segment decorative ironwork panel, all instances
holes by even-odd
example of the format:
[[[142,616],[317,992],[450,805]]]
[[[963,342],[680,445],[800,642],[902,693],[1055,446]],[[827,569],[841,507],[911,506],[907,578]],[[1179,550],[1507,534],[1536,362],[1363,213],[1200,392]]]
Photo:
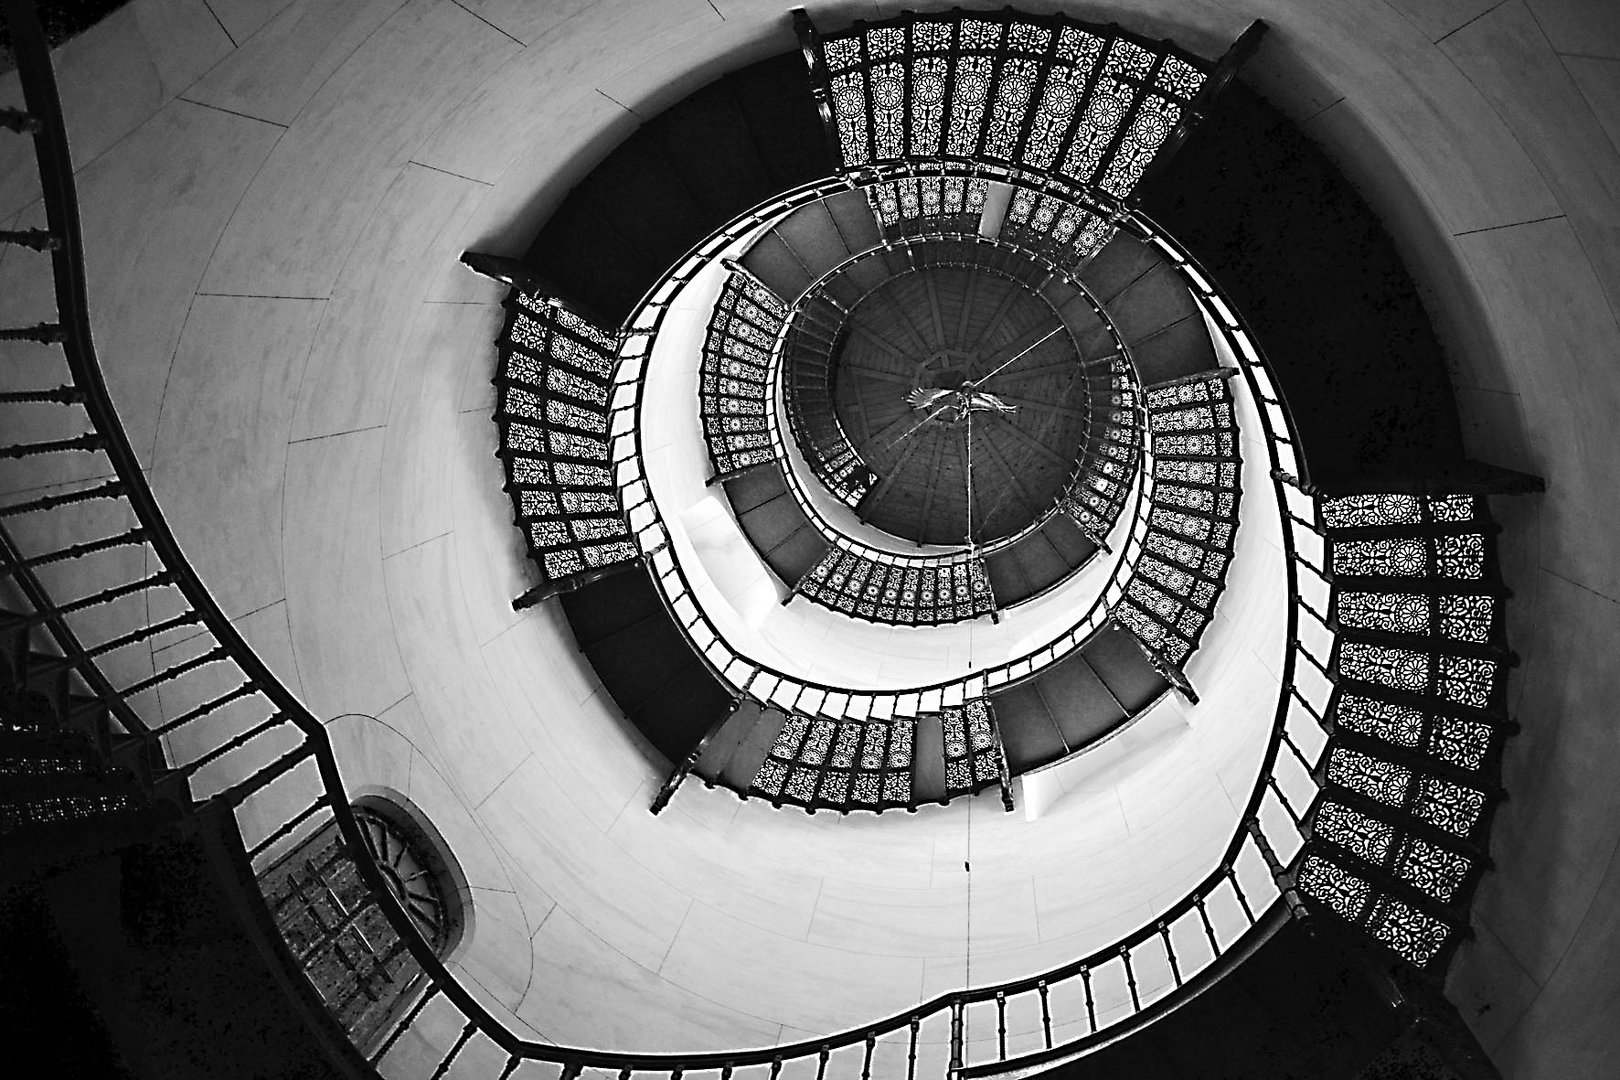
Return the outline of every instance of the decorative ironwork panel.
[[[798,593],[835,611],[876,622],[906,625],[928,625],[957,622],[992,613],[994,606],[989,580],[982,560],[973,554],[954,561],[889,562],[872,555],[832,546],[796,585]]]
[[[500,450],[517,521],[524,531],[530,555],[549,581],[607,567],[636,558],[609,465],[609,396],[616,349],[615,337],[587,323],[556,300],[520,293],[512,303],[499,346],[496,419],[500,434]]]
[[[1463,855],[1419,838],[1409,838],[1402,843],[1395,860],[1394,872],[1398,877],[1439,901],[1448,901],[1453,897],[1471,868],[1471,861]]]
[[[1343,747],[1334,747],[1330,752],[1327,776],[1329,782],[1353,791],[1385,805],[1398,808],[1403,805],[1413,778],[1411,769],[1393,762]]]
[[[958,707],[945,708],[940,714],[944,738],[944,753],[947,793],[951,796],[971,792],[999,779],[1005,768],[1004,752],[990,703],[983,699],[973,699]]]
[[[1022,246],[1042,252],[1060,266],[1075,268],[1100,251],[1116,233],[1116,227],[1102,216],[1069,200],[1019,187],[1015,189],[1002,225],[1000,236]]]
[[[1315,822],[1315,834],[1339,846],[1372,864],[1383,865],[1394,846],[1396,831],[1393,825],[1329,799],[1320,806]]]
[[[1377,900],[1368,917],[1366,925],[1372,936],[1418,967],[1423,967],[1435,956],[1450,936],[1451,930],[1447,924],[1395,898],[1385,895]]]
[[[1156,659],[1179,668],[1194,651],[1213,614],[1231,556],[1240,491],[1240,461],[1236,452],[1236,431],[1233,404],[1226,378],[1208,377],[1146,390],[1147,426],[1155,434],[1155,449],[1166,434],[1199,436],[1205,448],[1230,447],[1226,453],[1157,455],[1154,462],[1153,508],[1145,543],[1146,551],[1113,614]]]
[[[1102,393],[1104,414],[1110,419],[1089,438],[1084,458],[1094,466],[1081,473],[1060,502],[1060,507],[1095,543],[1102,540],[1122,513],[1139,465],[1142,429],[1137,403],[1138,393],[1136,381],[1127,361],[1117,356],[1110,360],[1109,388]]]
[[[1368,882],[1318,855],[1310,854],[1303,859],[1297,878],[1297,885],[1302,895],[1321,902],[1341,918],[1351,922],[1359,922],[1371,892],[1371,887]]]
[[[813,809],[868,809],[876,811],[910,805],[915,719],[840,721],[795,713],[785,715],[783,727],[752,781],[752,789],[778,802],[791,802]]]
[[[1337,916],[1368,931],[1371,936],[1416,966],[1426,965],[1446,942],[1452,931],[1446,923],[1380,890],[1365,878],[1317,854],[1308,854],[1302,861],[1297,883],[1302,895],[1323,904]]]
[[[717,474],[728,474],[774,460],[767,423],[770,400],[767,381],[770,359],[786,313],[781,300],[747,274],[733,273],[724,284],[705,339],[700,373],[699,404],[709,456]]]
[[[1477,591],[1490,571],[1487,530],[1472,526],[1486,517],[1485,505],[1473,495],[1427,496],[1381,493],[1320,500],[1320,515],[1328,530],[1330,564],[1340,579],[1333,591],[1332,612],[1341,635],[1336,654],[1337,673],[1364,685],[1341,684],[1329,709],[1328,781],[1379,804],[1371,814],[1327,800],[1318,810],[1306,862],[1333,845],[1371,866],[1364,916],[1345,916],[1414,965],[1426,965],[1439,955],[1454,931],[1442,905],[1459,905],[1473,870],[1478,831],[1489,802],[1486,782],[1460,779],[1483,769],[1500,735],[1488,716],[1499,711],[1502,664],[1479,647],[1502,648],[1500,600],[1494,593]]]
[[[1320,500],[1323,524],[1330,529],[1339,529],[1360,527],[1421,524],[1424,520],[1418,495],[1381,493],[1348,496]]]
[[[1050,176],[1069,185],[1097,184],[1121,199],[1130,193],[1206,81],[1210,65],[1165,43],[1138,38],[1117,29],[1080,23],[1060,15],[1030,16],[1011,11],[906,15],[881,23],[858,23],[850,30],[821,37],[831,105],[844,167],[853,170],[876,163],[938,159],[985,160]]]

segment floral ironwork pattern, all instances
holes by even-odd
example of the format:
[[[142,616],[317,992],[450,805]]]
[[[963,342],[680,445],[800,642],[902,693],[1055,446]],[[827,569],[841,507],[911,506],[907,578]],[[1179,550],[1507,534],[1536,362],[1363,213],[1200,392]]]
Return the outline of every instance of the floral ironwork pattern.
[[[1096,188],[1118,199],[1128,196],[1177,128],[1207,80],[1213,66],[1170,45],[1060,16],[1035,16],[1010,11],[908,15],[880,24],[861,23],[821,39],[829,101],[844,167],[849,170],[900,160],[972,160],[1043,174],[1075,188]],[[1113,231],[1111,224],[1071,222],[1070,235],[1094,237],[1098,249]],[[892,202],[898,221],[906,200],[895,190]]]
[[[705,340],[700,371],[699,402],[706,443],[716,473],[726,475],[774,460],[767,420],[771,400],[768,385],[770,358],[786,315],[786,307],[774,293],[745,274],[734,272],[723,285]]]
[[[1197,646],[1224,585],[1236,529],[1241,460],[1238,455],[1233,404],[1225,377],[1203,376],[1146,391],[1148,425],[1155,438],[1154,507],[1139,569],[1112,613],[1160,663],[1179,669]],[[1187,443],[1177,443],[1175,451],[1160,450],[1160,437],[1201,439],[1196,446],[1217,451],[1209,454],[1188,453]]]
[[[495,418],[500,432],[498,455],[505,465],[507,489],[531,556],[549,581],[611,566],[637,558],[609,464],[609,390],[616,353],[616,338],[585,321],[557,300],[518,292],[509,303],[508,317],[500,339]]]
[[[792,712],[783,716],[783,726],[752,782],[752,789],[777,803],[790,802],[810,808],[875,810],[911,806],[913,754],[916,719],[835,720]]]
[[[1325,796],[1314,812],[1313,835],[1297,881],[1303,895],[1365,929],[1371,937],[1418,967],[1431,963],[1454,941],[1479,861],[1478,837],[1495,788],[1487,775],[1504,730],[1500,690],[1503,673],[1501,592],[1491,577],[1485,505],[1475,496],[1377,493],[1321,501],[1332,580],[1331,617],[1339,636],[1331,672],[1338,682],[1326,716],[1333,734],[1327,753]]]

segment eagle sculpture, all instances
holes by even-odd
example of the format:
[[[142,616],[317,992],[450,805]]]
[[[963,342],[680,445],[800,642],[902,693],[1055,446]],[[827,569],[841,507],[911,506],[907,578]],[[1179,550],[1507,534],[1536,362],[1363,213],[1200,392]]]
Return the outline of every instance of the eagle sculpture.
[[[964,389],[953,390],[942,388],[916,388],[909,392],[905,399],[915,411],[938,411],[938,418],[948,423],[954,423],[965,418],[971,412],[978,411],[1011,414],[1017,412],[1019,407],[1005,402],[993,394],[969,387]]]

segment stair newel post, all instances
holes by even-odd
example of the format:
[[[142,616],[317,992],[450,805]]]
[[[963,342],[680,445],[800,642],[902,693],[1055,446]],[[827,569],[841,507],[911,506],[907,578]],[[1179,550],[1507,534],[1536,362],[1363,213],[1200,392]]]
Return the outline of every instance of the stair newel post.
[[[672,771],[653,799],[650,810],[653,815],[659,814],[668,804],[676,791],[693,770],[712,741],[741,705],[743,699],[740,694],[733,697],[728,705],[691,750]]]
[[[594,313],[589,304],[583,304],[562,287],[519,259],[465,250],[458,260],[473,272],[524,294],[559,298],[577,314],[598,326],[604,325],[604,320]]]
[[[1015,807],[1010,769],[995,710],[987,697],[984,703],[994,743],[997,765],[997,778],[999,791],[1004,811],[1010,813],[1014,811]]]
[[[1267,29],[1267,23],[1257,19],[1252,22],[1224,53],[1203,85],[1187,105],[1179,121],[1159,149],[1138,182],[1137,188],[1160,172],[1179,150],[1194,128],[1205,119],[1214,102],[1236,76],[1243,65],[1256,51]]]
[[[821,119],[823,132],[835,157],[842,161],[842,153],[831,101],[831,81],[818,31],[804,8],[800,7],[791,10],[793,28],[808,71],[810,84],[818,115]]]
[[[514,611],[520,611],[552,598],[578,589],[616,575],[638,564],[640,560],[630,559],[612,565],[588,570],[543,582],[527,590],[512,601]]]

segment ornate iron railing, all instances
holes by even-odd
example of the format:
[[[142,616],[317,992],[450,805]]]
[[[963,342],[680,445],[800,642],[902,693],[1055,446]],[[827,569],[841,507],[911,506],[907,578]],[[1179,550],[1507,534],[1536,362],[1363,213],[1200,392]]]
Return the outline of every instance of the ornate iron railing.
[[[427,988],[370,1055],[394,1076],[443,1076],[450,1070],[494,1076],[678,1076],[699,1070],[776,1077],[788,1062],[805,1062],[821,1076],[988,1075],[1056,1060],[1146,1024],[1215,981],[1273,929],[1294,897],[1286,869],[1303,842],[1299,808],[1315,796],[1311,771],[1323,737],[1317,720],[1331,686],[1314,656],[1331,648],[1332,634],[1301,589],[1298,561],[1321,557],[1315,504],[1281,479],[1299,471],[1291,425],[1255,340],[1185,255],[1157,235],[1227,339],[1258,405],[1283,517],[1289,647],[1281,670],[1277,716],[1240,828],[1203,881],[1153,921],[1102,949],[1037,976],[952,992],[848,1032],[778,1047],[697,1054],[639,1054],[553,1045],[513,1035],[440,961],[369,858],[324,727],[249,647],[190,565],[157,504],[104,384],[92,342],[73,174],[49,59],[29,0],[3,0],[18,54],[28,112],[3,116],[7,127],[32,132],[43,189],[58,321],[6,334],[59,348],[72,384],[66,390],[16,391],[6,404],[36,404],[76,432],[4,450],[69,487],[0,509],[0,520],[47,515],[52,539],[32,551],[7,527],[6,575],[28,596],[64,671],[107,712],[107,747],[114,759],[163,757],[150,783],[158,795],[189,807],[229,810],[239,825],[247,858],[260,867],[301,838],[334,822],[384,915],[428,978]],[[700,643],[702,618],[664,541],[657,540],[631,412],[642,369],[670,299],[703,263],[743,231],[830,188],[821,183],[773,201],[700,246],[654,289],[623,337],[611,431],[621,490],[642,495],[627,500],[630,524],[656,577],[680,587],[665,591],[671,612]],[[863,717],[911,706],[945,708],[1019,677],[1080,643],[1095,626],[1089,616],[1056,644],[991,672],[902,695],[871,695],[858,710]],[[38,570],[126,548],[160,569],[66,603],[51,601]],[[709,642],[700,647],[718,671],[763,699],[827,697],[831,690],[788,681],[749,663]],[[113,653],[183,628],[187,658],[144,677],[114,670],[104,663]],[[197,705],[154,715],[149,689],[184,687]],[[80,639],[97,613],[95,643]],[[175,613],[151,622],[147,608]],[[126,522],[103,532],[98,520]]]
[[[1092,635],[1107,625],[1110,610],[1120,599],[1142,550],[1147,528],[1145,508],[1152,500],[1151,448],[1147,446],[1130,513],[1131,528],[1110,580],[1088,610],[1044,645],[1015,658],[951,679],[895,691],[866,691],[803,679],[761,662],[726,641],[700,602],[673,546],[643,469],[639,427],[633,420],[640,411],[645,369],[664,317],[681,290],[733,245],[805,204],[844,188],[843,181],[827,180],[802,186],[755,208],[703,241],[653,288],[621,334],[620,359],[614,376],[610,436],[613,468],[631,530],[665,606],[716,678],[736,693],[765,706],[841,719],[861,720],[937,712],[1025,680],[1080,648]]]

